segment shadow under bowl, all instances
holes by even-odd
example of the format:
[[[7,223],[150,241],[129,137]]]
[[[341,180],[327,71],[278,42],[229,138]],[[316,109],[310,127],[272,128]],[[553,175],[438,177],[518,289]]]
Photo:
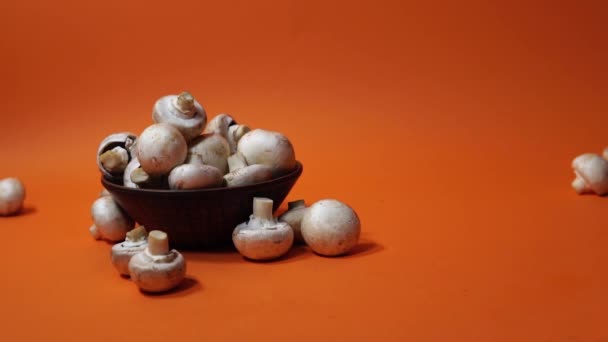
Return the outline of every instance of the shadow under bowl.
[[[231,236],[234,229],[237,225],[248,220],[252,213],[254,197],[265,197],[274,200],[273,208],[276,212],[302,173],[304,168],[301,163],[297,162],[296,168],[290,173],[268,181],[251,185],[229,188],[221,188],[190,190],[161,190],[128,188],[102,177],[102,184],[127,214],[149,231],[154,230],[166,231],[169,236],[171,246],[179,249],[196,250],[232,244]]]

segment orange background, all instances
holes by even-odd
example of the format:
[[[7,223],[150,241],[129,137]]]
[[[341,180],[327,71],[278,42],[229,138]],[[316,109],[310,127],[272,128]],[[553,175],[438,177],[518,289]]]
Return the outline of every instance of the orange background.
[[[28,189],[25,216],[1,218],[0,340],[75,341],[123,341],[137,335],[151,341],[220,339],[263,340],[292,339],[430,341],[608,341],[608,230],[605,197],[577,196],[570,187],[572,157],[584,152],[600,152],[608,143],[608,53],[605,2],[453,1],[212,1],[48,1],[4,0],[0,5],[0,177],[21,176]],[[288,199],[304,198],[311,203],[326,196],[340,199],[357,209],[363,223],[362,242],[352,256],[323,259],[303,247],[294,249],[286,259],[271,263],[252,263],[231,252],[187,252],[189,282],[178,293],[147,297],[115,272],[109,261],[110,245],[91,240],[89,208],[101,189],[94,156],[99,141],[110,132],[128,130],[140,133],[151,121],[151,107],[158,96],[189,89],[212,115],[228,111],[242,123],[283,132],[291,139],[306,170]]]

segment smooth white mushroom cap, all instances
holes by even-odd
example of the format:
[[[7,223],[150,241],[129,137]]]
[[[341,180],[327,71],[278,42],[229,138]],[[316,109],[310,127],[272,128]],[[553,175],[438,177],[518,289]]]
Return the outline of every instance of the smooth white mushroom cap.
[[[167,123],[178,129],[187,141],[189,141],[202,133],[207,120],[206,113],[204,109],[199,102],[194,99],[191,94],[185,92],[179,95],[170,95],[162,97],[155,103],[152,116],[155,123]]]
[[[259,129],[255,129],[246,134],[239,140],[237,150],[243,154],[248,165],[259,164],[266,165],[271,167],[275,176],[283,174],[293,170],[296,166],[295,153],[292,144],[285,136],[280,133]]]
[[[147,246],[146,232],[144,227],[140,226],[128,232],[125,241],[114,245],[111,250],[111,262],[120,274],[126,276],[130,275],[128,265],[131,258],[138,253],[143,252]]]
[[[228,187],[232,187],[249,185],[263,182],[272,179],[272,170],[269,166],[265,165],[255,164],[239,168],[225,175],[224,178]]]
[[[344,254],[351,250],[358,242],[361,228],[361,224],[357,215],[351,207],[335,199],[325,199],[315,203],[306,210],[301,221],[301,230],[302,236],[307,245],[316,253],[327,256],[335,256]]]
[[[15,178],[6,178],[1,180],[0,181],[0,216],[4,216],[16,214],[22,209],[25,196],[25,188],[23,184],[19,179]]]
[[[223,175],[216,167],[208,165],[192,164],[184,164],[174,168],[169,175],[168,181],[170,189],[174,190],[197,189],[221,187],[223,183]]]
[[[210,134],[205,134],[196,138],[190,142],[188,149],[187,163],[192,164],[202,164],[214,166],[224,175],[228,172],[228,162],[227,160],[230,155],[230,147],[227,140],[222,135],[215,133]]]
[[[109,241],[116,242],[124,240],[127,232],[134,228],[134,221],[129,217],[127,215],[110,196],[105,196],[98,199],[92,204],[91,213],[96,231],[91,230],[91,234],[95,237],[98,233],[101,238]]]
[[[577,178],[571,183],[576,192],[580,194],[588,192],[593,192],[599,195],[603,195],[608,193],[608,161],[596,154],[592,153],[585,153],[575,158],[571,164]]]
[[[293,230],[294,234],[294,238],[296,242],[304,242],[301,231],[301,223],[303,216],[307,209],[304,200],[296,200],[288,203],[288,210],[279,217],[279,222],[285,222],[290,225]]]
[[[185,161],[187,154],[187,145],[186,141],[180,132],[171,125],[162,123],[152,125],[145,129],[139,138],[137,143],[138,157],[141,166],[145,172],[152,176],[160,176],[168,174],[174,167],[181,164]]]

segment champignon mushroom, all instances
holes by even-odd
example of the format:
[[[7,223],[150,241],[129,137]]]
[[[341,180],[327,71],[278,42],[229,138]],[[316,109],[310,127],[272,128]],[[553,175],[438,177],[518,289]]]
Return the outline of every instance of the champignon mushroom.
[[[6,216],[18,214],[21,211],[25,197],[25,188],[23,184],[19,179],[10,177],[0,180],[0,216]]]
[[[189,164],[202,164],[214,166],[224,175],[228,172],[228,166],[227,159],[230,155],[230,147],[227,140],[222,135],[215,133],[204,134],[190,142],[188,150],[188,155],[186,161]]]
[[[147,246],[147,233],[144,227],[140,225],[140,227],[135,228],[127,233],[125,241],[114,245],[111,251],[111,262],[121,275],[127,276],[130,274],[128,265],[130,260],[134,255],[143,251]]]
[[[255,197],[253,201],[253,215],[251,215],[250,220],[237,226],[233,232],[232,237],[235,246],[239,253],[249,259],[256,260],[269,260],[277,258],[287,253],[293,243],[293,232],[290,226],[284,222],[279,222],[272,216],[273,208],[273,200],[266,198]]]
[[[168,174],[175,166],[182,164],[185,160],[187,155],[187,146],[186,141],[180,132],[174,127],[168,124],[162,123],[152,125],[145,129],[139,138],[137,145],[139,163],[145,172],[154,178]]]
[[[129,132],[121,132],[112,134],[103,139],[98,148],[97,155],[97,160],[98,168],[106,178],[113,180],[120,180],[125,169],[131,157],[136,154],[135,147],[137,136]]]
[[[301,231],[301,223],[303,216],[307,209],[306,205],[304,200],[297,200],[288,203],[288,210],[279,217],[279,222],[286,222],[293,229],[295,242],[301,243],[304,242]]]
[[[180,131],[187,142],[201,134],[206,123],[207,119],[205,110],[194,98],[189,92],[183,92],[179,95],[170,95],[162,97],[155,103],[153,111],[153,120],[157,123],[166,123],[171,125]]]
[[[184,164],[174,168],[169,175],[168,180],[170,189],[173,190],[198,189],[220,187],[223,183],[223,177],[221,172],[216,167],[208,165],[190,164]]]
[[[225,175],[224,178],[228,187],[243,186],[263,182],[272,179],[272,170],[268,165],[255,164],[236,169]]]
[[[147,292],[163,292],[175,288],[184,278],[186,271],[186,262],[182,255],[176,250],[169,250],[169,244],[167,234],[161,231],[153,230],[148,234],[148,246],[141,252],[132,257],[129,263],[129,270],[131,278],[140,289]]]
[[[248,165],[257,164],[266,165],[272,167],[273,176],[281,175],[294,169],[296,164],[295,153],[292,145],[288,139],[283,135],[279,133],[260,129],[255,129],[244,135],[238,143],[238,152],[242,153]]]
[[[581,194],[591,192],[601,195],[608,193],[608,161],[596,154],[592,153],[585,153],[575,158],[572,163],[572,167],[576,176],[576,177],[572,183],[572,186],[578,194]]]
[[[105,196],[97,199],[93,204],[91,210],[91,215],[95,224],[90,229],[91,235],[96,239],[104,239],[112,242],[116,242],[124,240],[127,232],[134,228],[134,222],[119,206],[110,196]]]
[[[318,254],[328,256],[335,256],[344,254],[351,250],[358,242],[361,226],[359,218],[353,209],[347,205],[335,199],[325,199],[315,203],[306,210],[301,221],[301,231],[303,239],[312,250]]]

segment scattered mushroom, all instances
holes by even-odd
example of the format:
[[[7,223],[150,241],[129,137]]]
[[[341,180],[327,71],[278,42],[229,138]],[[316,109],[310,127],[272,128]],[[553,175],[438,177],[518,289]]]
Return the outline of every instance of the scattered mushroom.
[[[114,245],[111,251],[111,262],[121,275],[129,276],[129,260],[136,254],[144,251],[147,246],[147,233],[144,227],[140,226],[132,230],[127,233],[125,241]]]
[[[224,175],[228,172],[228,166],[227,159],[230,155],[230,147],[227,140],[222,135],[215,133],[204,134],[190,142],[188,150],[188,156],[186,162],[190,164],[202,164],[214,166]]]
[[[269,260],[277,258],[287,253],[293,243],[293,232],[290,226],[286,223],[277,221],[273,216],[273,200],[266,198],[255,197],[253,201],[253,214],[248,221],[237,226],[233,232],[232,237],[235,246],[239,253],[248,258],[254,260]]]
[[[288,210],[279,217],[279,221],[284,222],[290,225],[293,230],[294,234],[294,240],[299,243],[304,242],[301,231],[301,223],[303,216],[307,209],[306,205],[304,200],[297,200],[288,203]]]
[[[170,95],[162,97],[155,103],[153,111],[153,120],[157,123],[166,123],[171,125],[180,131],[187,142],[201,134],[206,123],[207,119],[205,110],[194,98],[189,92],[183,92],[179,95]]]
[[[161,231],[154,230],[149,233],[148,240],[148,246],[141,252],[132,257],[129,263],[129,270],[131,278],[134,282],[141,290],[149,292],[164,292],[176,287],[184,278],[186,271],[186,263],[184,258],[178,251],[169,249],[169,244],[167,234]]]
[[[330,256],[335,256],[344,254],[351,250],[358,242],[361,226],[359,218],[352,208],[345,204],[337,200],[331,199],[325,199],[315,203],[306,210],[301,221],[301,230],[302,236],[307,245],[315,252],[321,255]]]
[[[1,180],[0,181],[0,216],[6,216],[18,214],[21,211],[25,197],[25,189],[22,183],[19,179],[15,178],[6,178]]]
[[[187,154],[187,145],[185,140],[181,133],[175,128],[168,124],[161,123],[152,125],[145,129],[139,138],[137,143],[138,157],[141,166],[145,172],[154,177],[168,174],[174,167],[181,164],[185,161]]]
[[[601,195],[608,193],[608,161],[596,154],[592,153],[585,153],[575,158],[572,163],[572,167],[576,176],[576,177],[572,183],[572,186],[578,194],[580,194],[592,192]]]
[[[168,180],[170,189],[174,190],[197,189],[220,187],[223,183],[223,177],[221,172],[216,167],[208,165],[190,164],[184,164],[174,168],[169,175]]]
[[[137,136],[129,132],[121,132],[109,135],[99,144],[97,155],[97,160],[98,168],[106,178],[114,180],[121,180],[123,172],[127,165],[131,156],[135,155],[135,145],[137,138]]]
[[[110,196],[105,196],[97,199],[93,204],[91,210],[91,215],[95,224],[90,229],[91,235],[96,239],[104,239],[112,242],[116,242],[124,240],[127,232],[133,228],[134,223]]]
[[[295,157],[295,153],[292,145],[288,139],[283,135],[279,133],[260,129],[255,129],[246,134],[239,140],[237,150],[244,155],[246,161],[248,165],[257,164],[266,165],[272,167],[273,176],[281,175],[294,169],[296,164]]]

